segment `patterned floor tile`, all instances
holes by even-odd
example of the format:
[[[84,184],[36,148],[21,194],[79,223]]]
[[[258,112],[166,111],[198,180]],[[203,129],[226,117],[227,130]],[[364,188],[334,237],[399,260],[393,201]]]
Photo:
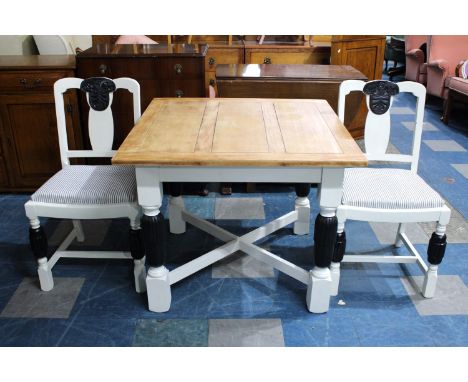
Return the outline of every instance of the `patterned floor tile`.
[[[392,107],[390,110],[391,115],[392,114],[399,115],[416,114],[415,113],[411,108],[407,107]]]
[[[428,146],[434,151],[439,152],[464,152],[466,151],[463,146],[462,146],[455,141],[453,140],[423,140],[424,143]]]
[[[208,343],[210,347],[266,347],[279,347],[284,346],[284,342],[282,326],[280,319],[211,319],[209,322],[209,336]]]
[[[64,332],[68,324],[68,320],[60,319],[43,319],[7,318],[0,318],[0,346],[4,347],[8,346],[35,347],[47,347],[56,346]]]
[[[263,262],[259,261],[244,253],[239,251],[224,259],[216,263],[212,267],[212,278],[251,278],[270,277],[274,277],[274,271],[273,267]]]
[[[0,317],[21,318],[68,318],[82,287],[84,282],[84,278],[66,278],[54,277],[55,286],[50,292],[42,292],[39,287],[37,278],[25,278],[19,286],[6,306],[0,315]]]
[[[215,220],[230,219],[265,219],[264,205],[263,198],[259,197],[251,198],[241,198],[217,198],[215,206]]]
[[[439,131],[432,123],[428,122],[424,122],[423,125],[423,131]],[[415,122],[411,121],[406,121],[402,122],[403,126],[409,130],[412,131],[414,130]]]
[[[453,167],[461,174],[467,179],[468,179],[468,164],[451,164],[452,168]]]
[[[416,308],[418,312],[421,316],[436,315],[468,315],[468,289],[459,276],[443,275],[439,275],[437,283],[436,297],[429,299],[424,298],[420,292],[424,276],[413,276],[411,279],[407,278],[402,278],[401,280]]]
[[[172,347],[200,347],[208,345],[208,323],[206,319],[192,320],[186,320],[174,319],[164,320],[142,319],[137,322],[133,344],[133,346]]]
[[[453,244],[458,243],[456,244],[468,243],[468,224],[466,220],[462,217],[451,217],[449,223],[446,228],[447,242]],[[436,222],[426,222],[422,223],[418,223],[425,232],[429,238],[435,230],[436,226]]]
[[[398,223],[391,223],[371,222],[369,223],[377,238],[380,244],[394,244],[398,228]],[[405,231],[411,241],[415,244],[428,244],[430,236],[428,236],[424,230],[416,223],[406,224],[406,229]]]

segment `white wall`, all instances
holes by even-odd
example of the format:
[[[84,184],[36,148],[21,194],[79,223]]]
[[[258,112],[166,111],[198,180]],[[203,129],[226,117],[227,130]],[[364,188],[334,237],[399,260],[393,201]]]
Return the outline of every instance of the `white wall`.
[[[37,49],[32,36],[30,35],[0,35],[0,55],[27,55],[38,54]]]

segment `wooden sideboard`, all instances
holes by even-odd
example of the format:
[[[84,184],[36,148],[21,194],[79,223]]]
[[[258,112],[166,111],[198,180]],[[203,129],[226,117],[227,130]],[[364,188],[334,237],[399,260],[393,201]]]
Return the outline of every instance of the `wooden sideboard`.
[[[53,90],[53,85],[55,81],[61,78],[74,76],[75,62],[74,56],[67,56],[34,55],[30,56],[0,56],[0,191],[34,191],[56,172],[61,169]],[[66,92],[65,99],[69,146],[72,150],[81,148],[81,132],[79,126],[78,104],[76,92]]]
[[[205,58],[207,50],[207,45],[201,44],[186,44],[130,45],[99,44],[76,55],[77,76],[83,78],[102,76],[112,78],[129,77],[138,81],[141,88],[141,109],[145,110],[154,97],[205,97]],[[129,93],[119,90],[115,95],[112,106],[115,124],[114,148],[118,148],[133,127],[132,99]],[[87,137],[87,123],[88,107],[84,95],[80,95],[80,101],[83,130],[83,136]],[[84,140],[85,147],[89,147],[89,140]]]
[[[259,65],[252,64],[248,65],[220,65],[216,72],[219,93],[219,97],[242,98],[285,98],[308,99],[326,99],[335,112],[337,113],[339,89],[341,82],[348,79],[361,80],[367,80],[365,75],[351,66],[337,65],[285,65],[265,64]],[[346,102],[345,125],[353,137],[362,137],[366,115],[360,112],[361,104],[365,99],[360,93],[352,93],[347,98]]]

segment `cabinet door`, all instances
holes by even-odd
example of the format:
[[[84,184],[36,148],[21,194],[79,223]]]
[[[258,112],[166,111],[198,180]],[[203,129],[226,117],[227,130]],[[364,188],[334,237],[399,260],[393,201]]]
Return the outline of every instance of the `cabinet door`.
[[[0,116],[2,123],[6,149],[4,154],[12,190],[34,190],[42,184],[61,168],[54,100],[53,96],[48,94],[32,94],[17,96],[0,96]],[[77,113],[76,96],[65,95],[65,102],[67,113],[67,124],[69,144],[69,148],[76,148],[75,135],[74,135],[76,119],[73,115]]]

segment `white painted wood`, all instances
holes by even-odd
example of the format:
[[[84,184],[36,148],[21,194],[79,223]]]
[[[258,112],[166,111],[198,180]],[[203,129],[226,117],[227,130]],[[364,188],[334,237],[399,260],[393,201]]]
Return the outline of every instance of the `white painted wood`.
[[[148,306],[150,311],[157,312],[165,312],[169,310],[171,303],[171,291],[169,277],[169,271],[163,266],[157,268],[151,267],[149,268],[146,279],[146,283],[148,298]]]
[[[151,216],[155,216],[159,214],[162,201],[162,184],[159,179],[158,172],[148,167],[136,167],[136,177],[137,185],[138,203],[143,209],[145,215]]]
[[[51,269],[48,264],[47,259],[45,256],[44,258],[42,258],[38,259],[38,274],[40,285],[41,290],[45,291],[49,291],[53,289],[54,285],[53,277]]]
[[[332,282],[329,268],[324,268],[314,267],[309,273],[308,287],[307,290],[306,301],[308,310],[312,313],[324,313],[328,311],[330,299]]]
[[[308,197],[296,197],[295,204],[295,209],[297,213],[297,220],[294,224],[293,229],[294,234],[298,235],[302,235],[309,234],[310,230],[310,202]]]
[[[292,211],[288,213],[248,233],[243,235],[240,239],[245,242],[252,243],[259,240],[292,223],[296,221],[298,215],[297,211]]]
[[[153,171],[158,172],[161,182],[244,182],[269,183],[273,182],[292,183],[320,183],[322,176],[322,172],[321,168],[291,167],[250,167],[246,168],[228,167],[188,167],[179,166],[175,167],[153,167]]]
[[[94,251],[68,251],[67,249],[75,238],[79,241],[84,241],[84,235],[80,220],[89,219],[98,219],[129,218],[131,226],[135,228],[139,227],[140,208],[137,203],[129,203],[105,205],[73,205],[35,202],[31,200],[25,204],[26,215],[30,220],[31,228],[39,228],[39,217],[66,219],[71,219],[73,223],[73,228],[60,245],[49,261],[45,258],[39,260],[38,272],[42,290],[49,290],[53,288],[52,268],[61,257],[131,259],[131,255],[126,252]],[[63,167],[70,166],[69,157],[110,157],[116,152],[111,149],[112,139],[108,139],[113,132],[113,124],[109,115],[110,111],[110,106],[103,112],[90,111],[90,125],[92,146],[97,150],[68,150],[68,144],[64,98],[63,94],[70,89],[79,89],[83,79],[79,78],[63,78],[54,83],[54,93],[61,160]],[[125,78],[115,80],[117,88],[127,88],[133,94],[134,116],[135,123],[139,120],[141,113],[140,104],[139,85],[135,80]],[[141,278],[141,264],[139,264],[136,274]],[[143,291],[141,287],[141,281],[135,280],[135,285]]]
[[[111,92],[109,95],[109,105],[104,111],[98,111],[91,109],[89,111],[88,119],[89,139],[93,150],[102,151],[108,151],[112,150],[112,147],[114,135],[114,122],[111,108],[113,96]],[[89,93],[86,96],[89,104]]]
[[[135,259],[134,262],[134,271],[135,289],[137,293],[141,293],[146,292],[146,274],[145,261],[145,257],[141,258],[143,259]]]
[[[430,265],[428,270],[425,275],[422,288],[422,293],[425,298],[433,298],[435,295],[437,283],[438,275],[437,273],[438,267],[437,265]]]
[[[343,262],[369,262],[392,263],[416,263],[426,274],[422,292],[425,297],[433,297],[437,279],[437,268],[426,264],[405,233],[405,224],[419,222],[438,222],[436,232],[441,235],[445,232],[445,227],[450,218],[450,209],[446,206],[438,208],[410,209],[392,209],[366,208],[344,205],[340,205],[337,210],[337,217],[341,226],[347,219],[365,221],[399,223],[395,245],[400,247],[403,243],[410,252],[411,256],[370,256],[348,255],[344,256]],[[411,163],[411,171],[417,172],[423,121],[426,90],[421,84],[408,81],[397,83],[400,92],[411,92],[416,98],[416,116],[413,138],[412,151],[410,155],[392,154],[384,154],[388,144],[388,136],[390,125],[390,111],[381,116],[375,116],[370,110],[366,121],[365,134],[366,154],[369,161],[379,161],[406,162]],[[339,118],[344,121],[345,96],[352,91],[362,91],[364,83],[357,81],[344,81],[339,95]],[[369,101],[367,96],[367,106]]]
[[[170,281],[170,285],[174,284],[187,277],[226,257],[239,250],[239,240],[234,240],[236,241],[229,242],[220,247],[209,252],[171,271],[169,277]]]
[[[78,242],[83,242],[85,239],[84,233],[81,221],[76,219],[73,219],[72,221],[74,229],[76,234],[76,238]]]
[[[257,246],[253,244],[242,241],[239,241],[239,249],[258,260],[270,265],[276,269],[307,285],[309,281],[309,276],[308,272],[301,268],[264,249]]]
[[[342,194],[343,181],[344,177],[344,168],[322,168],[322,180],[318,188],[318,200],[320,208],[329,207],[336,211],[337,206],[341,204]]]
[[[169,199],[168,211],[169,213],[169,222],[170,232],[174,234],[183,234],[186,230],[186,225],[184,219],[183,221],[182,212],[184,208],[184,202],[182,196],[175,197],[171,196]]]
[[[330,295],[333,296],[338,296],[340,277],[340,263],[338,262],[331,262],[330,267],[330,274],[331,280]]]

